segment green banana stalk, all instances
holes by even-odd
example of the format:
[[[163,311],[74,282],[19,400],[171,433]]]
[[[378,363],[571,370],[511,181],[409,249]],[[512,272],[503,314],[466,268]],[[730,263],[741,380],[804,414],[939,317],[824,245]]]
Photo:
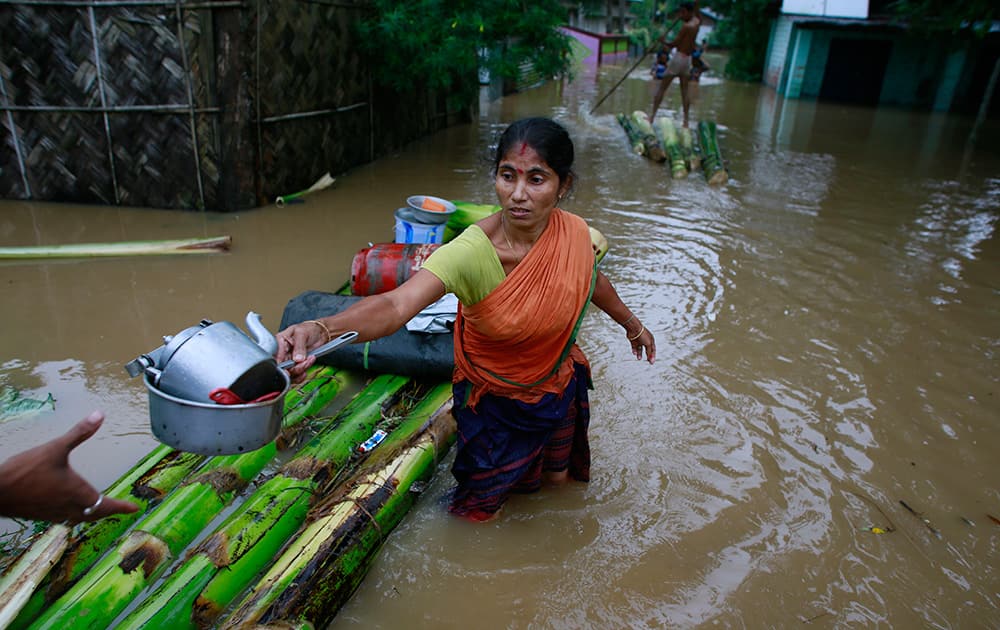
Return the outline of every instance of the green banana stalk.
[[[728,182],[728,176],[718,143],[716,122],[703,120],[698,123],[698,131],[703,153],[702,165],[706,178],[711,185],[720,185]]]
[[[9,569],[0,580],[0,628],[8,627],[46,575],[55,561],[63,552],[68,544],[70,529],[67,525],[60,524],[48,528],[21,556]]]
[[[667,158],[663,147],[655,134],[652,126],[643,111],[639,110],[633,112],[632,117],[632,124],[638,130],[641,135],[644,148],[644,155],[657,162],[664,162]]]
[[[225,251],[230,248],[232,240],[230,236],[219,237],[167,240],[140,241],[112,243],[89,243],[40,246],[0,247],[0,259],[45,259],[91,257],[112,257],[146,255],[204,254]]]
[[[109,497],[131,501],[139,506],[138,512],[110,516],[95,522],[81,524],[74,528],[62,552],[52,558],[49,573],[42,579],[9,627],[15,630],[24,628],[43,611],[45,607],[68,589],[86,570],[90,568],[115,540],[168,492],[174,488],[204,462],[204,457],[188,453],[180,453],[164,445],[159,445],[103,493]],[[41,540],[31,546],[41,545],[45,542]],[[61,527],[53,525],[50,530]]]
[[[184,549],[213,518],[233,500],[240,490],[268,464],[278,452],[276,442],[272,442],[257,450],[242,454],[212,457],[192,480],[169,495],[84,576],[44,612],[30,627],[35,628],[60,628],[69,621],[86,617],[90,624],[102,627],[108,626],[139,592],[153,581]],[[308,409],[321,410],[350,379],[350,373],[343,371],[327,381],[326,387],[315,386],[300,394],[286,399],[286,410],[290,408],[283,421],[284,428],[301,423]]]
[[[694,138],[690,129],[686,127],[682,127],[679,131],[680,142],[685,159],[688,165],[689,172],[699,169],[701,160],[700,153],[694,142]]]
[[[371,435],[377,422],[382,419],[382,409],[410,379],[398,376],[384,375],[376,378],[300,450],[295,458],[283,466],[276,475],[264,483],[204,541],[188,557],[137,609],[116,626],[119,630],[169,627],[173,629],[208,627],[253,580],[305,520],[311,497],[321,485],[341,471],[349,461],[357,446]]]
[[[677,131],[671,119],[666,117],[657,118],[655,125],[656,131],[669,156],[669,161],[673,179],[681,179],[687,177],[687,168]]]
[[[451,215],[448,220],[443,238],[444,242],[448,242],[463,231],[470,225],[500,210],[500,206],[496,205],[480,204],[475,204],[463,201],[453,201],[456,207],[456,212]]]
[[[58,560],[11,624],[11,630],[20,630],[27,627],[46,608],[73,585],[114,543],[129,528],[205,461],[203,456],[179,452],[165,445],[159,445],[103,493],[108,497],[131,501],[140,507],[136,513],[115,515],[90,523],[84,523],[77,526],[66,550]],[[348,377],[335,368],[319,366],[310,370],[308,380],[290,390],[285,399],[283,427],[295,427],[306,417],[320,412],[347,385]]]
[[[642,139],[642,135],[640,131],[636,129],[631,119],[622,113],[617,113],[616,118],[625,131],[633,152],[639,155],[645,155],[646,150]]]
[[[311,521],[297,538],[289,543],[284,552],[223,624],[223,628],[241,628],[257,624],[323,622],[331,618],[357,587],[386,536],[400,521],[417,497],[416,484],[429,478],[453,440],[456,427],[450,413],[450,384],[442,384],[431,393],[373,454],[363,467],[310,515]],[[424,419],[430,409],[436,409],[428,421]]]

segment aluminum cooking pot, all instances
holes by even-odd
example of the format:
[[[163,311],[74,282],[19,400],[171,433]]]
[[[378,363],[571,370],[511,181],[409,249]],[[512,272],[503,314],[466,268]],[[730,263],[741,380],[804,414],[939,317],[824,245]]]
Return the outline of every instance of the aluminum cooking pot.
[[[285,397],[290,387],[289,377],[287,373],[272,366],[281,383],[279,395],[265,402],[227,405],[220,405],[213,402],[199,402],[181,399],[161,391],[153,382],[154,376],[146,372],[144,382],[149,393],[149,412],[152,432],[160,442],[182,451],[211,456],[248,452],[264,446],[276,438],[281,428]]]
[[[264,395],[282,390],[287,382],[287,375],[277,368],[274,358],[277,348],[277,342],[273,334],[264,327],[257,313],[249,312],[246,318],[247,327],[253,336],[253,340],[231,322],[213,322],[207,319],[172,336],[164,336],[164,345],[138,357],[124,366],[132,377],[145,373],[147,382],[164,394],[192,402],[212,403],[209,394],[220,387],[228,389],[243,400],[254,400]]]

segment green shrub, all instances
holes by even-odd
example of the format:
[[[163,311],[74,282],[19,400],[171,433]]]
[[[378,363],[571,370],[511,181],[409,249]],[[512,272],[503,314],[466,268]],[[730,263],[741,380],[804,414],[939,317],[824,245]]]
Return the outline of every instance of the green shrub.
[[[558,0],[537,0],[529,3],[509,0],[408,0],[374,0],[372,11],[357,24],[361,45],[373,67],[376,81],[402,93],[410,93],[422,88],[448,91],[453,102],[463,105],[473,102],[477,94],[477,76],[480,66],[502,79],[517,79],[523,65],[530,65],[533,72],[545,78],[559,77],[569,73],[572,58],[569,38],[557,30],[566,20],[565,10]]]

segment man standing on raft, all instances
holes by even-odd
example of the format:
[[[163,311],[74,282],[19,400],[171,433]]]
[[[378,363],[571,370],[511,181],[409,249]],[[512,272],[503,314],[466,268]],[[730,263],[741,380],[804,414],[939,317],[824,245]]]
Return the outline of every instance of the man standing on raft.
[[[676,48],[668,63],[666,73],[661,82],[654,97],[652,109],[648,119],[652,123],[669,85],[675,77],[679,77],[683,109],[683,126],[687,129],[689,120],[690,98],[688,87],[692,62],[692,54],[696,48],[696,39],[701,22],[693,2],[684,2],[680,5],[678,18],[684,23],[673,42],[664,42],[665,33],[660,40],[666,48]]]

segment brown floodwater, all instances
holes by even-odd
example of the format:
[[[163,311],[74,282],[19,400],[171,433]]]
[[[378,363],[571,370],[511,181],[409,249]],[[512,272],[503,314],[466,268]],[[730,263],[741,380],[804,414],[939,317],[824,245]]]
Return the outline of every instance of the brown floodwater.
[[[636,363],[620,329],[599,311],[588,315],[580,340],[594,367],[591,482],[514,498],[495,522],[475,526],[447,516],[444,507],[452,481],[445,463],[412,512],[389,538],[366,579],[331,627],[792,627],[1000,627],[1000,524],[1000,484],[991,469],[1000,450],[1000,272],[1000,128],[989,120],[970,149],[971,117],[782,99],[766,88],[705,77],[692,118],[717,120],[731,178],[724,188],[709,188],[700,174],[674,181],[665,167],[630,153],[613,113],[648,108],[652,87],[641,68],[592,116],[590,108],[626,67],[609,65],[599,72],[484,104],[476,122],[446,130],[339,177],[335,186],[299,204],[227,215],[0,201],[0,246],[233,235],[233,250],[223,255],[0,264],[4,300],[0,382],[35,398],[54,393],[56,411],[0,424],[0,459],[58,434],[95,407],[109,414],[100,434],[74,452],[73,464],[98,486],[106,486],[152,447],[144,387],[126,376],[121,364],[202,318],[240,322],[253,308],[274,328],[287,300],[305,289],[336,289],[347,279],[353,253],[371,241],[392,240],[394,211],[412,193],[492,203],[487,148],[507,122],[528,115],[549,115],[566,124],[576,142],[578,183],[566,206],[603,232],[612,245],[602,268],[658,340],[657,364]],[[664,105],[677,116],[678,94],[673,85]],[[921,512],[937,533],[900,504]]]

